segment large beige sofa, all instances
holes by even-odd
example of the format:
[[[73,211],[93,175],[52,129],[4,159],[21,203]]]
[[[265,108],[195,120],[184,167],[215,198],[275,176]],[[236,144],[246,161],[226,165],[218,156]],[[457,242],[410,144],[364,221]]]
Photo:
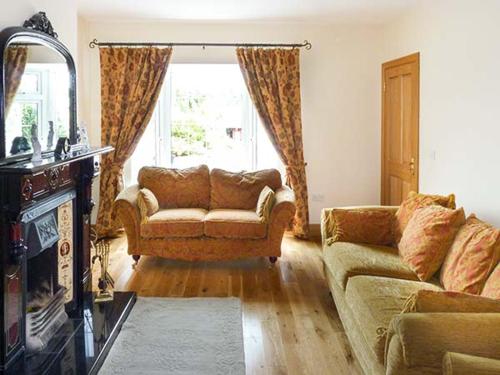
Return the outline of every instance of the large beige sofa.
[[[500,313],[457,313],[453,312],[439,313],[401,313],[409,296],[422,289],[443,290],[436,277],[429,282],[419,282],[417,276],[401,259],[396,248],[357,243],[337,242],[331,240],[335,226],[331,209],[323,209],[321,226],[323,245],[324,269],[335,304],[353,351],[366,374],[387,374],[394,375],[417,374],[498,374],[500,367]],[[375,208],[395,213],[398,207],[380,207]]]
[[[138,260],[141,255],[153,255],[173,259],[192,260],[219,260],[249,257],[268,256],[273,263],[281,254],[281,243],[285,229],[293,218],[295,211],[295,200],[293,192],[287,187],[282,185],[280,173],[276,170],[272,169],[246,173],[232,173],[219,169],[210,170],[206,165],[181,170],[152,167],[145,167],[140,170],[137,185],[131,186],[119,194],[114,203],[117,214],[123,225],[128,239],[128,253]],[[138,193],[141,188],[146,188],[153,192],[159,203],[160,210],[149,217],[142,217],[138,204]],[[260,192],[266,185],[275,191],[275,198],[268,220],[264,220],[256,214],[256,207]]]

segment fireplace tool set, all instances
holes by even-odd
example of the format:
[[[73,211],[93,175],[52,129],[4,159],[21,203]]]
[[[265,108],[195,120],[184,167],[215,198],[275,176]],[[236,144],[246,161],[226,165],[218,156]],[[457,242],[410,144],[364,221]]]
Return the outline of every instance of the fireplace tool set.
[[[99,290],[95,298],[95,302],[99,303],[113,300],[113,296],[114,280],[108,271],[109,263],[110,246],[109,241],[102,239],[98,240],[96,232],[92,229],[91,232],[91,248],[94,253],[92,257],[92,265],[95,265],[95,261],[99,261],[100,267],[100,275],[98,281],[98,286]]]

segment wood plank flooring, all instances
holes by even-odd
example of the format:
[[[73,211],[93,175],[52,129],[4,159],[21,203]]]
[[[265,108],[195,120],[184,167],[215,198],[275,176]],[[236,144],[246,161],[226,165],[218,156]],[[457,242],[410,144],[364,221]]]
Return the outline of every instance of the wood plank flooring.
[[[135,291],[141,296],[182,297],[215,297],[236,296],[242,300],[245,356],[247,374],[362,374],[359,365],[352,355],[341,323],[330,295],[323,273],[319,243],[300,241],[285,235],[282,256],[272,267],[267,259],[261,258],[235,261],[190,263],[143,256],[135,270],[131,267],[133,262],[127,251],[126,237],[120,237],[111,241],[110,271],[116,282],[115,291]],[[94,274],[94,284],[98,278]]]

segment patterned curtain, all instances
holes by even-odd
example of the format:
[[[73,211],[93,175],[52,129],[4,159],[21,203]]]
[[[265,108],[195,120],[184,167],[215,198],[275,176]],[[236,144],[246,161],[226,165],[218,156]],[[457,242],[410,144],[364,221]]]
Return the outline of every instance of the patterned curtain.
[[[9,46],[6,53],[5,74],[5,113],[8,114],[10,108],[14,101],[15,96],[19,87],[26,66],[28,54],[28,47],[17,47]]]
[[[286,168],[287,176],[287,184],[295,191],[297,208],[293,225],[293,232],[296,237],[307,238],[309,230],[308,198],[302,136],[300,85],[300,70],[299,61],[300,53],[298,49],[285,49],[240,48],[236,49],[239,65],[252,100],[260,116],[262,122],[274,146]]]
[[[100,48],[101,80],[101,144],[114,146],[114,151],[103,156],[101,160],[100,191],[100,197],[97,221],[97,230],[99,237],[116,235],[121,226],[113,209],[113,202],[115,198],[123,188],[123,168],[126,161],[133,153],[153,113],[167,70],[172,53],[172,48],[157,48],[153,47],[141,48]]]

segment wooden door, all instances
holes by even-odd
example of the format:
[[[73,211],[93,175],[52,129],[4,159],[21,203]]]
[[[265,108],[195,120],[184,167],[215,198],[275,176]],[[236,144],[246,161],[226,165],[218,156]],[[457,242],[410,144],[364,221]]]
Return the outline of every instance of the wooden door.
[[[417,53],[399,59],[387,62],[382,65],[382,150],[381,203],[385,205],[399,205],[406,197],[409,191],[418,191],[419,152],[419,54]]]

